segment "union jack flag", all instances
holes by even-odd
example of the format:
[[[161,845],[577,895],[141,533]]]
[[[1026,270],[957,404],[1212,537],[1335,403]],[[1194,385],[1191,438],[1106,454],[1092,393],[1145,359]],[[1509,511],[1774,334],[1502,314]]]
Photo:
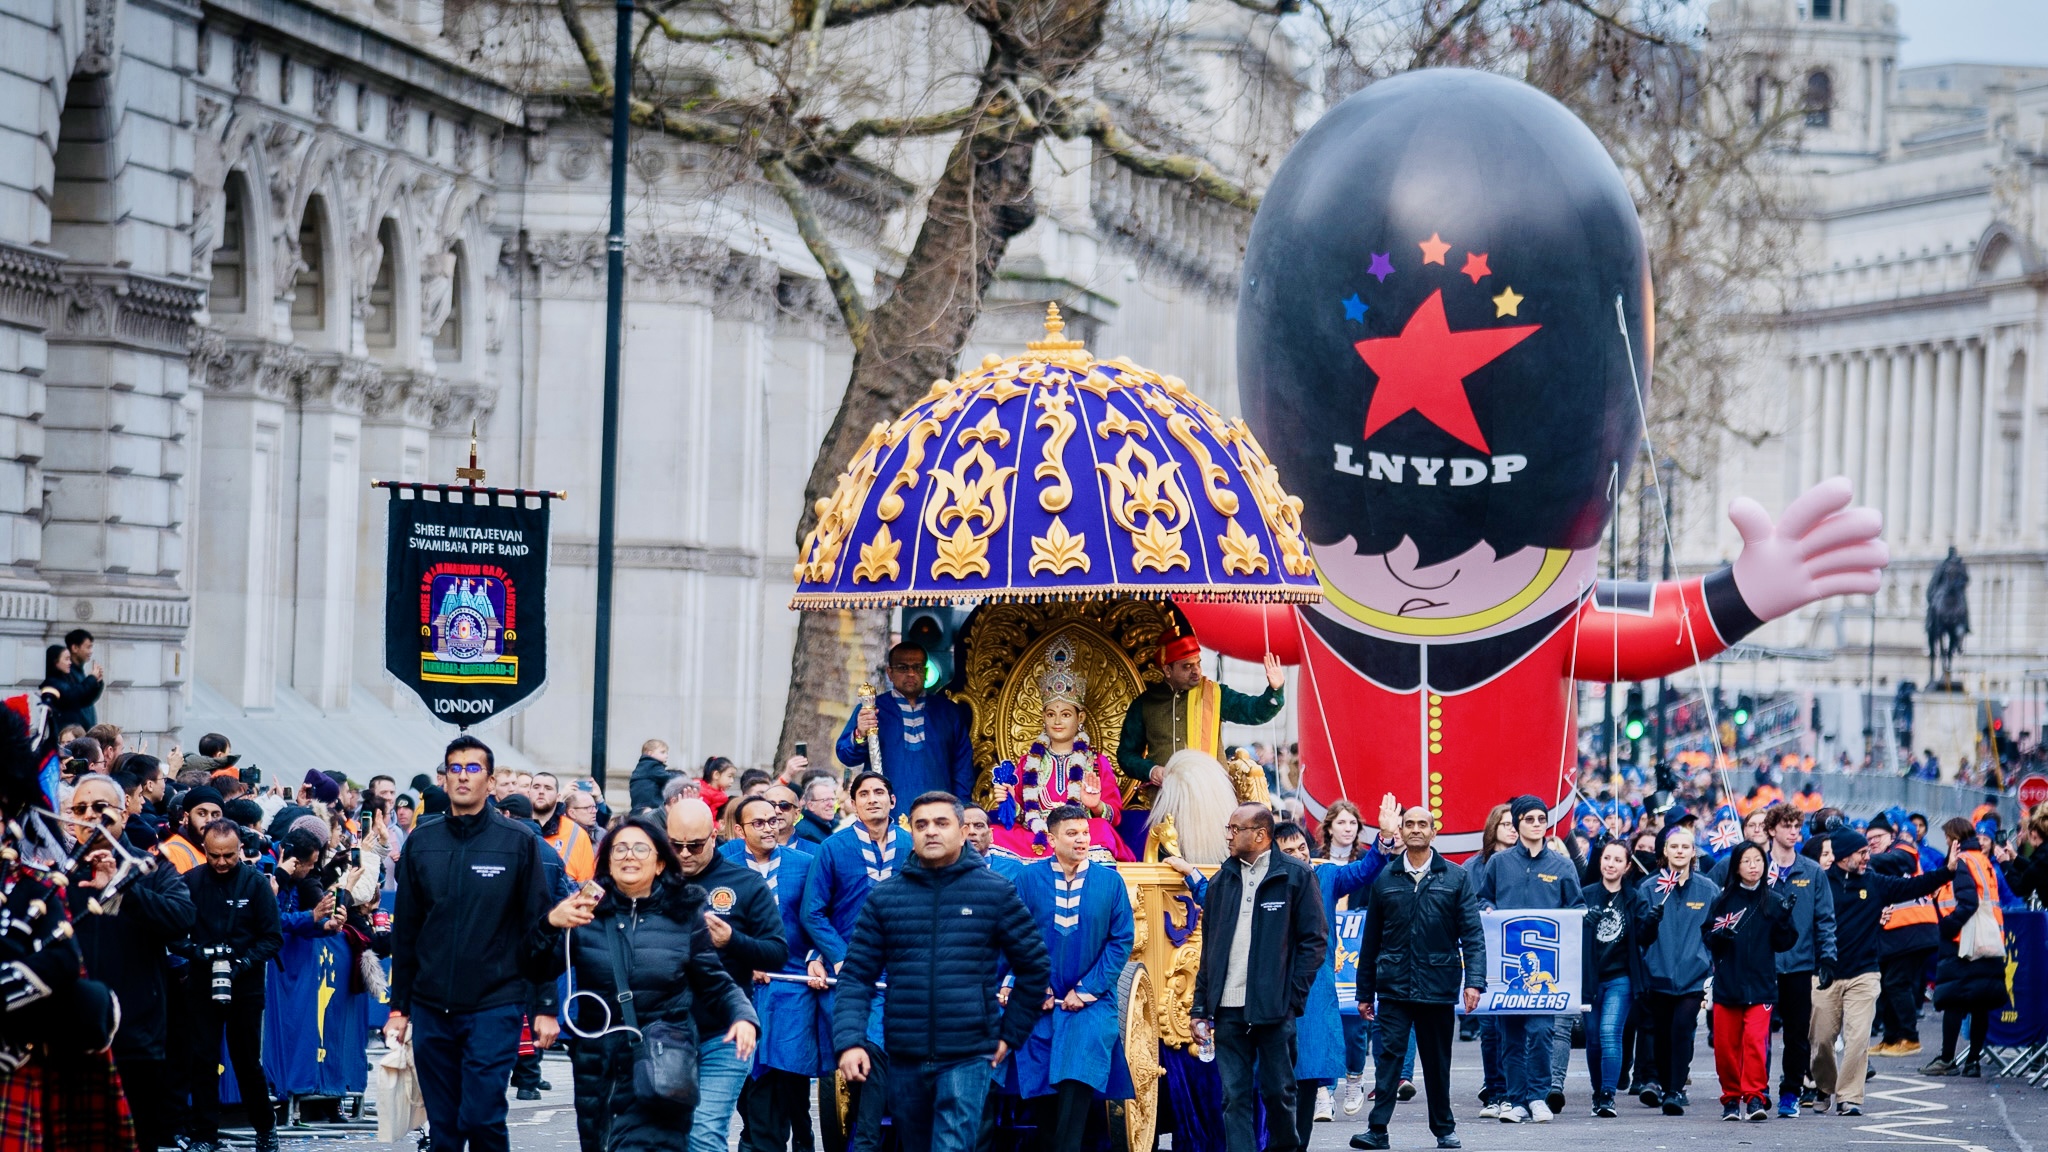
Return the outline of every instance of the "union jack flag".
[[[1793,865],[1777,865],[1773,864],[1769,882],[1774,886],[1785,881],[1793,869]]]
[[[1679,887],[1679,882],[1677,876],[1673,870],[1666,868],[1661,871],[1656,880],[1656,888],[1661,894],[1668,895]]]
[[[1743,915],[1745,910],[1739,910],[1719,916],[1715,919],[1711,930],[1718,931],[1725,929],[1732,931],[1739,922]]]
[[[1708,847],[1717,856],[1733,849],[1742,840],[1742,822],[1732,807],[1724,804],[1714,815],[1712,826],[1706,836]]]

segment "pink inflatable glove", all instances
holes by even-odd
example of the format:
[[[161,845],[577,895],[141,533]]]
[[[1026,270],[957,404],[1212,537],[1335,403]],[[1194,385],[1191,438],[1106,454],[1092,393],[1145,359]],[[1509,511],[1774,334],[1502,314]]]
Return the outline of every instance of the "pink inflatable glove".
[[[1823,598],[1845,594],[1873,594],[1881,587],[1881,571],[1889,562],[1889,549],[1880,538],[1884,518],[1875,508],[1850,506],[1853,495],[1848,479],[1838,476],[1824,480],[1792,501],[1774,526],[1765,508],[1749,497],[1736,498],[1727,513],[1745,543],[1733,566],[1734,581],[1745,603],[1759,620],[1770,621]]]

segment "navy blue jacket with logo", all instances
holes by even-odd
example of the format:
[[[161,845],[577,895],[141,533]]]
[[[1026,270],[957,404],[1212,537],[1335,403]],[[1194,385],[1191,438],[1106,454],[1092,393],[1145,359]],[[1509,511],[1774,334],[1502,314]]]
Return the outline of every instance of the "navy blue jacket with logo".
[[[527,1003],[531,989],[519,970],[521,947],[533,925],[549,910],[551,894],[537,836],[488,807],[479,813],[423,823],[407,838],[397,871],[390,991],[391,1010],[411,1014],[417,1005],[452,1013],[465,1013]]]
[[[724,946],[716,950],[734,984],[744,993],[751,993],[753,971],[778,972],[786,965],[789,951],[779,902],[760,875],[721,852],[714,852],[709,866],[688,880],[704,890],[706,910],[724,920],[733,932]],[[715,1008],[708,1000],[698,1001],[699,1034],[710,1035],[716,1021],[707,1014]]]
[[[1837,865],[1827,869],[1836,909],[1837,953],[1837,978],[1841,979],[1879,971],[1882,946],[1881,913],[1887,905],[1932,895],[1954,877],[1947,867],[1910,878],[1886,875],[1867,867],[1862,873],[1846,873]]]
[[[1533,857],[1520,843],[1494,853],[1474,877],[1477,900],[1482,909],[1528,909],[1549,910],[1584,907],[1578,870],[1566,857],[1547,847]]]

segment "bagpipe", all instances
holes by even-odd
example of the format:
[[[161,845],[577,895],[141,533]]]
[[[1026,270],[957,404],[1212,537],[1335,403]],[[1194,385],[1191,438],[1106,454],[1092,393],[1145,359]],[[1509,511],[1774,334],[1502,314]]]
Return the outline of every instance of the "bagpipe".
[[[15,1073],[44,1050],[68,1054],[105,1053],[119,1026],[119,1002],[104,985],[86,978],[71,916],[71,890],[89,888],[94,893],[83,902],[87,915],[117,912],[124,889],[154,868],[154,860],[131,849],[102,822],[75,820],[59,813],[55,749],[38,759],[30,734],[42,727],[37,702],[18,696],[0,706],[0,1074]]]

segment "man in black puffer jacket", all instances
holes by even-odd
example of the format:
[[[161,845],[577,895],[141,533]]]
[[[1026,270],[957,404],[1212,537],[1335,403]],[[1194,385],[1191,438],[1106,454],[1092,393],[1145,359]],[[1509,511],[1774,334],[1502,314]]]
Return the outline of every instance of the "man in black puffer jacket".
[[[1003,1006],[996,1000],[1002,961],[1007,963],[1021,991],[1048,988],[1050,961],[1037,926],[1009,881],[984,866],[978,854],[966,847],[962,803],[948,792],[927,792],[914,799],[908,811],[918,867],[908,868],[873,889],[859,914],[838,978],[832,1034],[842,1076],[863,1082],[871,1067],[863,1046],[875,983],[886,971],[888,980],[883,1010],[884,1047],[889,1057],[888,1110],[903,1148],[940,1152],[968,1152],[976,1146],[984,1100],[996,1066],[1027,1039],[1042,1010],[1042,997],[1019,991]]]

